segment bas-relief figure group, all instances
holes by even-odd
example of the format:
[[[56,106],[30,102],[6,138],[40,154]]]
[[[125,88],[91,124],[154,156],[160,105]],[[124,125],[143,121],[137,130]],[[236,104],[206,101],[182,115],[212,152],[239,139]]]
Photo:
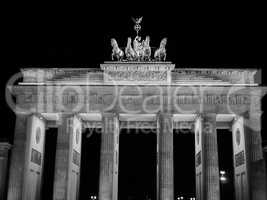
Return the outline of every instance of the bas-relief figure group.
[[[162,81],[167,80],[167,72],[165,71],[146,71],[148,72],[140,71],[128,71],[124,72],[124,71],[119,72],[109,71],[111,72],[107,72],[111,80],[115,78],[120,81],[130,81],[134,80],[143,81]]]

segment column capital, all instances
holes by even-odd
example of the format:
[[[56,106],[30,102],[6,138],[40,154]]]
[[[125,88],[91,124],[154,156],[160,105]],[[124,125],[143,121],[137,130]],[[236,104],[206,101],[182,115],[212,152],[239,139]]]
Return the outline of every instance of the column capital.
[[[257,131],[260,132],[262,127],[261,122],[262,124],[261,119],[262,113],[258,112],[247,112],[241,115],[236,115],[234,118],[233,123],[237,121],[241,118],[243,119],[244,127],[248,128],[252,130],[253,130],[252,133]]]
[[[82,117],[78,114],[74,114],[73,117],[76,117],[82,124],[83,120]]]
[[[206,120],[214,120],[214,118],[216,122],[216,119],[217,113],[198,113],[195,119],[195,121],[199,119],[202,121],[205,119]]]
[[[41,114],[43,113],[34,112],[30,112],[32,113],[23,114],[19,113],[21,114],[16,114],[16,117],[20,117],[27,118],[32,116],[36,116],[37,117],[41,120],[46,121],[46,118]]]
[[[70,118],[74,118],[78,119],[82,124],[83,120],[79,114],[77,113],[61,113],[59,117],[58,123],[59,125],[61,121],[62,122],[63,119]]]
[[[26,117],[28,117],[35,116],[41,120],[46,121],[46,118],[41,114],[43,113],[33,112],[32,113],[26,114],[23,115]]]
[[[172,118],[173,117],[173,113],[168,112],[164,112],[160,111],[157,113],[157,118],[162,117],[167,117]]]

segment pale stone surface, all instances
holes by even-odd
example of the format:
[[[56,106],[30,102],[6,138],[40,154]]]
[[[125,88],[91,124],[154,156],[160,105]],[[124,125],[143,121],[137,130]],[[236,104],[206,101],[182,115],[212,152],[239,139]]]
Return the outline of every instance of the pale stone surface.
[[[118,164],[119,132],[119,125],[118,116],[113,113],[103,113],[103,130],[101,138],[101,145],[100,166],[100,170],[99,193],[99,200],[117,200],[118,196]]]
[[[154,84],[158,83],[159,84],[171,84],[171,71],[174,69],[175,65],[167,62],[129,62],[125,63],[121,62],[107,62],[100,65],[101,69],[104,70],[104,83],[123,84],[121,83],[128,84]]]
[[[162,111],[157,120],[146,122],[142,121],[121,122],[121,127],[158,127],[158,150],[157,183],[158,200],[173,200],[173,144],[172,128],[179,127],[177,122],[173,123],[170,113],[175,114],[190,114],[203,113],[204,115],[197,119],[195,140],[196,144],[196,192],[199,199],[212,200],[219,199],[219,180],[217,143],[215,114],[209,113],[242,115],[244,113],[257,113],[261,110],[260,99],[263,95],[260,87],[250,87],[258,85],[254,77],[258,70],[236,69],[174,69],[174,64],[167,62],[105,62],[100,69],[77,68],[73,69],[22,69],[24,79],[20,86],[13,88],[17,96],[17,102],[27,110],[22,110],[18,113],[30,112],[35,113],[57,114],[62,112],[75,113],[104,113],[102,123],[99,119],[94,121],[86,120],[83,126],[88,127],[96,126],[103,129],[101,151],[99,198],[103,200],[117,200],[118,174],[119,120],[115,113],[125,114],[134,113],[139,117],[143,114],[150,114],[157,115],[158,111]],[[73,125],[80,130],[81,123],[76,121],[75,117],[63,117],[63,122],[59,127],[59,134],[57,146],[54,191],[54,199],[77,199],[79,187],[79,161],[81,152],[80,139],[76,140]],[[14,148],[12,152],[9,185],[9,199],[33,199],[31,194],[39,194],[41,172],[43,161],[41,155],[41,166],[39,167],[29,161],[31,148],[34,141],[26,137],[28,132],[33,133],[27,126],[24,117],[18,116],[15,133]],[[236,182],[236,191],[240,191],[240,186],[244,185],[243,193],[237,197],[238,200],[250,195],[253,200],[263,199],[266,194],[266,176],[262,153],[260,129],[252,130],[246,128],[241,134],[239,146],[233,141],[235,155],[244,151],[245,163],[235,168],[236,175],[242,175],[244,183]],[[259,128],[259,118],[252,117],[246,121]],[[233,139],[236,138],[236,122],[233,127]],[[36,187],[28,187],[25,183],[35,183]],[[206,124],[212,125],[210,130],[206,129]],[[42,150],[35,147],[42,155]],[[50,123],[57,127],[57,123]]]
[[[46,113],[77,112],[83,113],[98,112],[111,112],[126,113],[133,112],[137,114],[146,114],[156,113],[160,110],[171,112],[177,114],[184,114],[185,112],[194,113],[204,113],[215,112],[222,114],[241,114],[250,111],[250,105],[253,99],[259,96],[249,93],[253,90],[260,90],[253,87],[245,87],[239,88],[220,86],[205,86],[204,88],[200,86],[178,86],[172,85],[168,86],[150,85],[120,85],[116,86],[112,85],[63,85],[53,86],[49,85],[47,86],[18,86],[13,90],[18,93],[18,101],[26,111],[30,111],[35,112],[37,107],[39,112]],[[43,102],[45,102],[45,106],[37,106]],[[44,93],[37,92],[44,91]]]
[[[17,116],[16,123],[14,144],[11,159],[10,174],[9,178],[8,199],[13,200],[20,199],[35,200],[40,199],[41,186],[42,180],[42,172],[44,152],[45,132],[45,124],[43,119],[36,115],[29,116]]]
[[[251,91],[251,95],[255,96],[252,101],[250,107],[250,111],[247,116],[246,122],[244,123],[246,135],[247,135],[248,144],[247,148],[250,153],[248,156],[249,160],[249,178],[251,198],[253,200],[267,199],[267,181],[266,166],[264,157],[263,152],[261,132],[262,131],[261,126],[262,128],[261,121],[261,101],[262,91],[257,90]]]
[[[24,116],[16,116],[16,121],[14,139],[14,145],[12,150],[11,159],[9,178],[8,196],[8,200],[21,200],[22,198],[22,190],[24,174],[25,156],[26,143],[27,125],[27,118]]]
[[[249,180],[249,189],[250,197],[252,200],[256,200],[267,199],[267,192],[266,171],[266,167],[264,158],[263,151],[261,144],[262,143],[261,136],[261,126],[260,124],[261,120],[260,115],[255,115],[255,112],[254,114],[249,116],[249,117],[243,125],[244,125],[244,130],[246,142],[246,146],[247,152],[249,152],[247,155],[247,160]]]
[[[233,150],[234,168],[235,178],[234,176],[235,182],[235,189],[236,199],[239,200],[243,200],[249,199],[249,189],[248,180],[249,176],[248,167],[249,167],[248,162],[248,156],[250,152],[248,151],[247,146],[248,145],[247,136],[244,127],[244,118],[242,117],[237,117],[233,123],[232,133],[233,139]]]
[[[79,191],[80,166],[81,148],[81,139],[82,135],[81,126],[81,121],[75,116],[62,115],[62,120],[58,130],[56,153],[54,188],[53,199],[56,200],[73,200],[78,199]]]
[[[173,119],[171,114],[161,113],[159,113],[158,120],[158,199],[161,200],[173,200],[174,198],[174,178],[173,169],[174,165],[173,160]]]
[[[204,196],[204,192],[203,188],[204,184],[204,178],[203,170],[204,172],[203,165],[203,144],[202,146],[203,141],[202,126],[203,126],[202,119],[200,116],[198,116],[195,123],[195,154],[196,180],[196,198],[202,200],[203,200]]]
[[[219,176],[218,155],[217,139],[216,126],[216,114],[203,114],[197,119],[196,124],[195,134],[196,134],[195,138],[196,142],[196,162],[196,178],[196,190],[198,199],[213,200],[219,200],[220,198]]]
[[[121,71],[131,71],[130,75],[133,75],[133,72],[144,71],[165,71],[163,70],[173,71],[166,76],[171,76],[167,80],[173,84],[178,83],[189,83],[191,84],[195,82],[205,83],[209,82],[215,84],[225,83],[234,84],[252,84],[256,83],[260,84],[260,82],[255,79],[255,74],[260,72],[253,69],[252,70],[246,69],[231,69],[227,68],[223,69],[213,68],[214,69],[192,68],[179,68],[174,69],[174,64],[167,62],[106,62],[100,65],[101,69],[97,68],[26,68],[21,70],[23,74],[25,84],[26,83],[37,83],[66,82],[70,79],[65,77],[73,76],[72,77],[71,81],[78,82],[76,81],[82,82],[99,83],[105,81],[105,72],[118,71],[118,73]],[[123,76],[118,77],[125,77],[126,74],[128,77],[134,77],[140,81],[140,77],[134,76],[128,76],[129,74],[119,73]],[[147,81],[156,79],[149,79],[151,73],[148,73],[146,77],[148,77]],[[126,79],[123,80],[127,81]]]

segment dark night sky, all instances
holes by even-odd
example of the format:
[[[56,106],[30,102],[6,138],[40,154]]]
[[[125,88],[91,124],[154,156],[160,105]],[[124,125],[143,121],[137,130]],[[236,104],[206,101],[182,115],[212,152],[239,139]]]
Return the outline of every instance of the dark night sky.
[[[48,8],[40,6],[36,8],[19,9],[14,16],[14,22],[10,23],[6,29],[7,37],[2,39],[8,43],[7,54],[2,61],[2,70],[0,77],[1,94],[4,94],[5,86],[8,79],[22,67],[99,67],[99,63],[110,59],[110,38],[115,37],[120,46],[126,46],[127,37],[134,36],[132,16],[144,16],[141,34],[144,38],[148,34],[151,38],[151,46],[157,46],[163,37],[168,37],[167,52],[167,59],[176,63],[176,67],[211,67],[220,68],[224,67],[251,68],[263,68],[266,54],[266,33],[264,29],[263,12],[258,8],[251,5],[234,7],[230,6],[209,8],[203,8],[189,6],[185,7],[159,4],[158,8],[143,7],[141,2],[132,2],[127,8],[119,8],[118,5],[101,7],[87,6],[82,9],[70,8],[56,8],[52,5]],[[0,138],[12,138],[14,127],[14,115],[5,104],[4,95],[1,95],[0,107],[2,128]],[[263,82],[266,83],[265,78],[265,70],[263,69]]]

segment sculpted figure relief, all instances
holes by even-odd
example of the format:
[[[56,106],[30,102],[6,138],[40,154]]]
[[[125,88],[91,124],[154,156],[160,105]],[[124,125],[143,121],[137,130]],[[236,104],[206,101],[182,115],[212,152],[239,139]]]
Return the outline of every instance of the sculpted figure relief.
[[[144,42],[143,47],[143,52],[144,56],[143,60],[146,61],[151,61],[151,51],[150,42],[150,38],[151,37],[147,36]]]
[[[145,40],[142,40],[140,36],[136,36],[132,43],[132,38],[128,37],[127,44],[127,45],[124,52],[119,48],[117,41],[113,38],[111,39],[112,53],[111,58],[112,56],[112,60],[117,59],[117,61],[165,61],[166,59],[166,51],[165,47],[167,42],[167,38],[162,39],[160,45],[160,47],[155,51],[154,55],[154,59],[151,59],[152,49],[151,51],[150,42],[150,37],[146,36]],[[125,53],[125,57],[124,59],[124,55]]]
[[[164,38],[161,40],[160,47],[155,51],[154,56],[155,60],[158,61],[165,61],[166,59],[166,49],[165,49],[167,42],[167,38]]]
[[[116,60],[122,61],[124,54],[124,53],[119,47],[117,42],[113,37],[111,40],[111,45],[113,49],[112,48],[112,52],[111,59],[114,60],[114,56],[118,59]]]
[[[136,54],[136,57],[139,62],[142,58],[143,56],[143,41],[141,41],[141,37],[140,36],[136,36],[133,42],[133,47]]]
[[[133,48],[132,47],[131,42],[132,44],[132,41],[130,37],[128,37],[127,45],[125,49],[125,53],[126,57],[127,60],[132,61],[136,59],[136,54]]]

